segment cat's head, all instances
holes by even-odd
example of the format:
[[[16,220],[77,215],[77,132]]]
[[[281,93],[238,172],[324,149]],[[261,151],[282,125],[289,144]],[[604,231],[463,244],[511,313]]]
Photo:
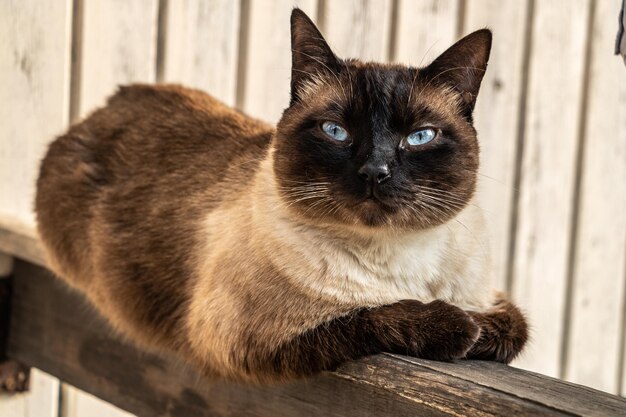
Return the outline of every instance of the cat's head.
[[[274,171],[281,197],[294,212],[309,220],[374,228],[416,229],[446,223],[468,204],[474,193],[479,162],[479,148],[472,118],[476,97],[486,68],[491,46],[491,32],[481,29],[460,40],[426,67],[416,68],[392,64],[369,63],[336,57],[316,27],[302,11],[295,9],[291,17],[292,57],[291,101],[278,125],[273,143]]]

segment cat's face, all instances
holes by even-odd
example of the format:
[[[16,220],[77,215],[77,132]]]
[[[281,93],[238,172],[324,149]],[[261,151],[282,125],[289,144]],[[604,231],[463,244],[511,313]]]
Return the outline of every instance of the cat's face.
[[[423,228],[447,222],[468,203],[474,193],[479,160],[479,150],[471,115],[489,55],[492,34],[486,30],[478,31],[459,41],[430,65],[420,69],[397,65],[367,63],[336,58],[311,21],[298,9],[292,15],[292,101],[279,123],[273,143],[275,172],[281,196],[292,210],[309,219],[326,223],[404,229]]]

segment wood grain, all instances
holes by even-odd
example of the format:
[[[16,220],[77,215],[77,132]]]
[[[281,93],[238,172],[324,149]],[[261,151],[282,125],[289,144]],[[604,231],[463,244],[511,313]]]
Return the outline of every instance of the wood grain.
[[[368,61],[387,61],[388,59],[391,32],[392,10],[392,0],[365,1],[361,0],[350,0],[348,1],[330,1],[324,2],[325,7],[322,11],[324,18],[321,30],[332,49],[340,58],[357,58]]]
[[[621,60],[609,53],[615,35],[614,28],[605,24],[618,15],[620,5],[611,0],[596,1],[591,41],[592,45],[582,169],[576,249],[573,268],[573,285],[567,362],[565,375],[568,380],[617,393],[623,320],[619,320],[624,310],[624,300],[626,273],[626,131],[626,71]]]
[[[532,325],[531,342],[517,364],[525,368],[558,377],[561,371],[561,346],[564,329],[567,279],[573,208],[572,203],[575,183],[579,120],[582,105],[583,75],[589,6],[589,0],[561,0],[546,2],[535,2],[526,115],[524,126],[523,149],[516,240],[513,268],[513,296],[527,312]]]
[[[37,238],[35,230],[33,226],[24,223],[17,219],[4,216],[0,216],[0,253],[7,255],[18,256],[38,265],[45,265],[44,255],[40,244]]]
[[[10,276],[11,273],[13,269],[13,265],[14,261],[13,257],[7,254],[0,251],[0,279]]]
[[[242,108],[251,115],[273,122],[278,121],[282,112],[289,105],[291,58],[290,33],[290,27],[289,23],[291,10],[296,6],[300,8],[314,20],[317,13],[317,0],[249,0],[249,19],[247,31],[247,55],[245,59],[246,65],[244,77],[245,89],[243,96]]]
[[[118,85],[134,82],[155,82],[156,72],[157,8],[159,0],[139,0],[135,1],[113,0],[111,1],[84,1],[82,9],[82,38],[78,41],[80,45],[80,70],[79,113],[83,116],[105,103],[105,98],[114,93]]]
[[[68,121],[70,48],[71,0],[40,3],[16,0],[0,2],[0,103],[0,215],[12,216],[26,223],[34,224],[32,205],[34,197],[34,187],[39,161],[45,152],[47,143],[53,136],[61,133]]]
[[[19,260],[16,264],[13,317],[9,353],[12,357],[49,371],[70,383],[140,416],[226,416],[239,415],[262,416],[382,416],[446,416],[549,415],[618,415],[626,406],[626,400],[590,389],[513,369],[495,363],[464,361],[454,364],[445,364],[390,355],[378,355],[344,365],[338,371],[307,380],[275,385],[258,386],[240,385],[219,380],[204,379],[175,359],[140,351],[120,340],[79,296],[40,267]],[[520,394],[515,389],[515,384],[520,384]],[[47,348],[40,349],[44,340]]]
[[[455,41],[458,22],[459,8],[459,0],[398,0],[398,15],[394,61],[420,67],[428,64]]]
[[[240,15],[240,2],[228,0],[207,1],[195,0],[168,1],[166,12],[166,20],[163,81],[180,83],[185,85],[202,89],[230,105],[235,105],[238,57],[238,47]]]
[[[554,378],[512,367],[505,367],[492,363],[473,361],[467,361],[463,367],[450,363],[437,362],[393,355],[389,355],[395,358],[401,359],[448,375],[452,375],[483,386],[514,395],[521,399],[537,403],[574,415],[592,416],[608,414],[613,415],[619,415],[623,413],[626,399],[606,394],[590,388],[584,387]],[[572,389],[576,390],[574,398]]]
[[[0,198],[0,218],[11,217],[17,222],[33,226],[34,220],[32,205],[39,162],[45,151],[48,141],[64,129],[69,118],[70,35],[72,2],[68,0],[45,2],[7,0],[0,2]],[[0,415],[4,417],[52,417],[56,415],[59,382],[48,375],[34,370],[31,374],[31,393],[0,398]],[[0,234],[0,252],[9,245],[26,253],[33,252],[22,244],[23,240],[9,239]]]
[[[493,262],[494,287],[505,291],[507,286],[507,269],[509,258],[509,248],[517,154],[517,138],[520,113],[520,102],[524,86],[524,56],[527,27],[528,1],[524,0],[503,2],[499,0],[467,0],[465,8],[464,33],[468,33],[486,27],[492,30],[494,38],[487,72],[481,86],[474,114],[481,150],[481,164],[476,204],[484,211],[489,231]]]

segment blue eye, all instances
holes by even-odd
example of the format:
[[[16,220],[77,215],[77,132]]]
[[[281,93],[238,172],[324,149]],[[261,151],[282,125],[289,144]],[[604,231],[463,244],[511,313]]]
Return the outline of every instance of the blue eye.
[[[431,141],[435,138],[436,134],[435,130],[430,128],[422,129],[416,131],[412,133],[407,136],[407,143],[413,146],[417,146],[425,144]]]
[[[337,124],[329,121],[327,121],[322,124],[322,129],[326,135],[333,139],[341,142],[345,141],[348,137],[348,132],[344,128]]]

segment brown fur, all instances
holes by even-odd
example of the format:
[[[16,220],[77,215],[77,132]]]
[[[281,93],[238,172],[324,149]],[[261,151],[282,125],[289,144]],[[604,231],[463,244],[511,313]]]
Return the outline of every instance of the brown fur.
[[[480,337],[468,353],[467,357],[473,359],[490,360],[505,363],[509,363],[518,356],[529,337],[528,328],[525,317],[517,307],[505,298],[503,294],[499,294],[492,308],[484,312],[472,312],[471,315],[482,330]]]
[[[526,338],[524,319],[512,305],[503,303],[481,314],[485,289],[470,280],[486,267],[472,260],[473,244],[468,237],[449,235],[474,194],[479,148],[470,117],[487,60],[492,36],[481,30],[460,42],[425,69],[337,60],[307,17],[296,9],[292,17],[294,60],[291,103],[276,129],[241,113],[198,91],[176,86],[135,85],[121,88],[105,105],[52,143],[42,163],[37,188],[36,207],[39,231],[52,269],[71,285],[82,291],[117,329],[145,346],[177,352],[207,373],[254,381],[284,379],[330,369],[347,360],[383,351],[447,360],[469,356],[509,362],[521,349]],[[435,268],[438,280],[424,284],[429,299],[397,301],[418,294],[401,288],[414,285],[413,277],[403,284],[372,287],[368,276],[390,271],[389,258],[398,255],[394,245],[428,245],[430,234],[451,246],[457,257]],[[424,121],[441,127],[437,140],[417,149],[396,146]],[[364,183],[353,174],[363,163],[389,163],[393,179],[382,185]],[[345,123],[356,140],[342,148],[321,133],[318,122],[330,119]],[[323,199],[304,186],[319,187],[320,180],[330,184]],[[404,255],[392,267],[405,273],[412,260]],[[470,314],[444,301],[432,301],[438,295],[475,311]],[[440,201],[429,199],[427,186],[440,191]],[[446,69],[457,61],[468,62],[459,72]],[[338,253],[337,260],[314,256],[318,252]],[[373,200],[362,201],[366,192]]]

